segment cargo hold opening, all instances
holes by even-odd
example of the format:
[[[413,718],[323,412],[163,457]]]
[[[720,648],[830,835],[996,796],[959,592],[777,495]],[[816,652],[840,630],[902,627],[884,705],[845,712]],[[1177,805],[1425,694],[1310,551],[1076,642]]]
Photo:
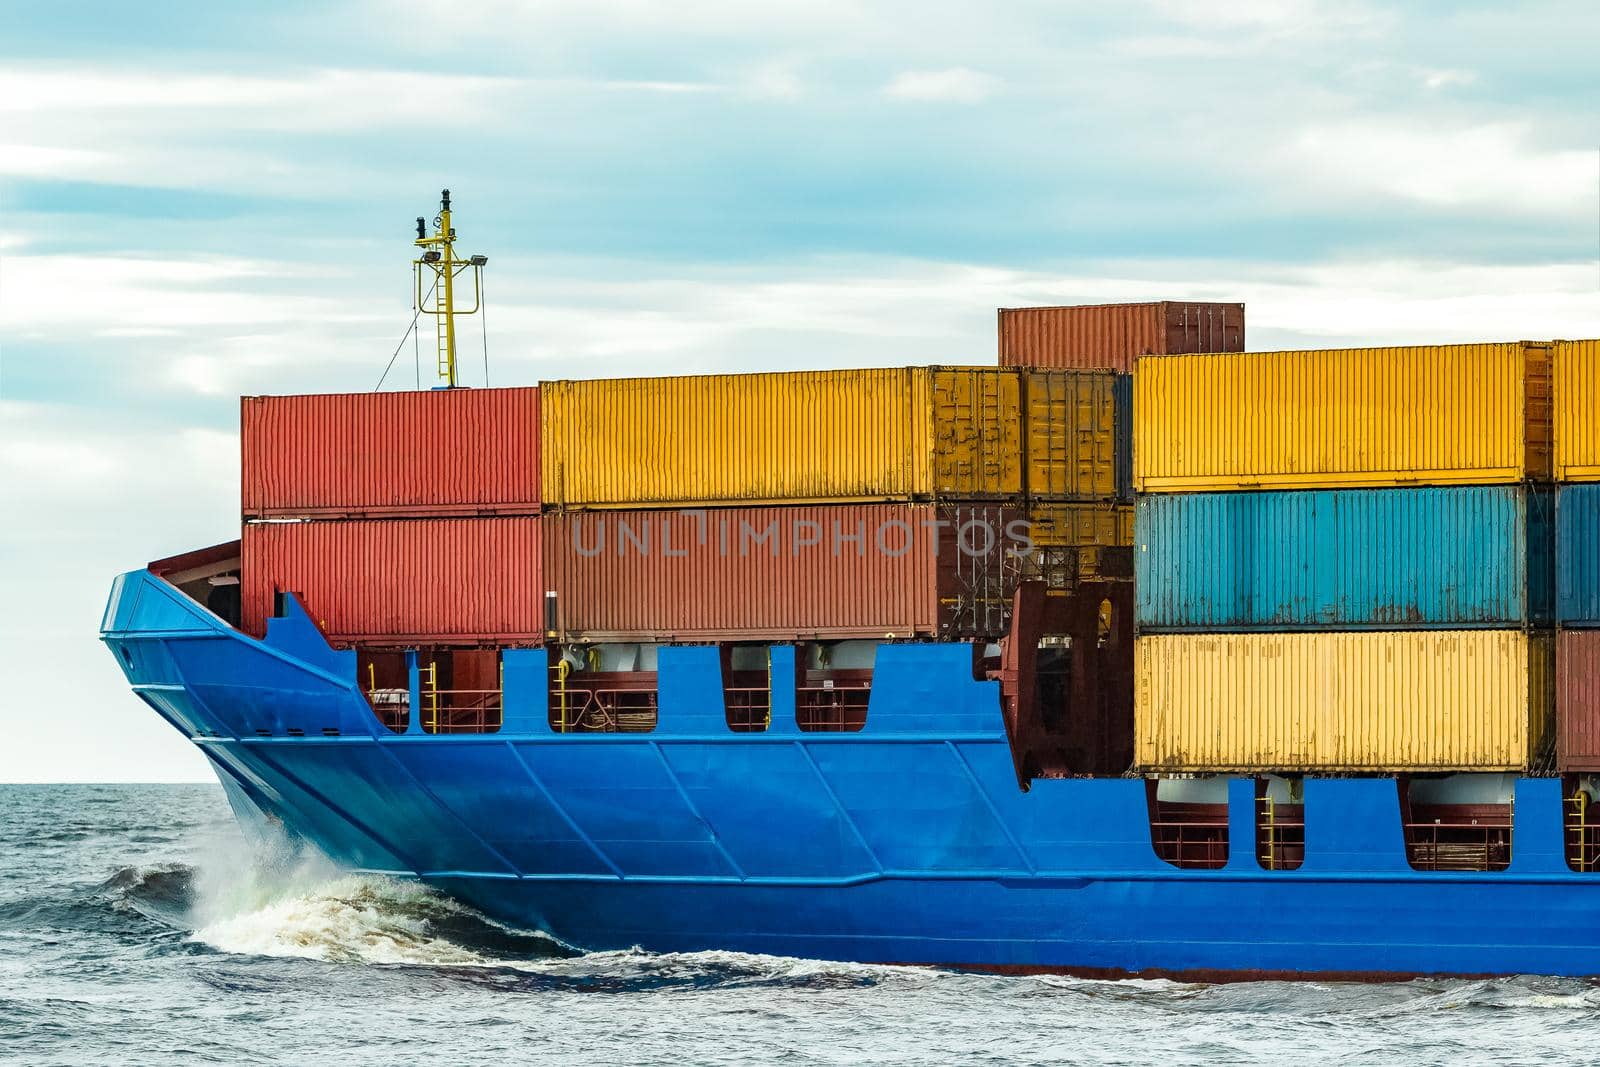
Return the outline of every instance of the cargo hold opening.
[[[392,733],[405,733],[408,729],[410,714],[410,674],[404,650],[357,649],[357,681],[377,720]]]
[[[1256,779],[1257,858],[1261,868],[1268,870],[1294,870],[1302,867],[1305,857],[1305,812],[1303,779],[1266,774]]]
[[[419,719],[422,731],[431,734],[477,734],[499,732],[503,721],[501,653],[498,649],[458,649],[419,649],[417,656],[419,687]]]
[[[658,718],[658,675],[656,667],[656,645],[621,643],[593,645],[569,645],[554,650],[549,669],[548,722],[554,733],[647,733],[656,730]]]
[[[1162,861],[1181,869],[1217,870],[1227,865],[1229,852],[1228,778],[1223,777],[1146,778],[1146,797],[1153,850]]]
[[[770,646],[765,644],[724,644],[719,647],[725,718],[729,730],[735,732],[763,732],[771,726],[772,692],[772,674]]]
[[[1510,866],[1515,774],[1456,774],[1436,777],[1401,778],[1399,792],[1407,858],[1411,868],[1421,871],[1457,871],[1484,872],[1505,870]]]
[[[151,562],[146,567],[151,573],[165,580],[221,618],[231,627],[239,628],[241,616],[241,541],[235,540]]]
[[[802,732],[860,732],[866,725],[877,641],[817,642],[802,646],[796,659],[799,669],[796,690],[796,724]]]

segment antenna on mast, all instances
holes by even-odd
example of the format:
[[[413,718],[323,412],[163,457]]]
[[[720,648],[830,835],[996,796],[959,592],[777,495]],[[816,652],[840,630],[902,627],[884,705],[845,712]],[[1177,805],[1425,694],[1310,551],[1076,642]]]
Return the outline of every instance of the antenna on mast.
[[[416,304],[419,310],[435,317],[437,331],[437,373],[446,388],[458,388],[455,316],[479,313],[482,302],[482,270],[488,260],[483,254],[458,259],[454,251],[455,231],[451,223],[450,190],[444,189],[441,194],[441,212],[433,219],[434,233],[428,236],[426,220],[422,217],[416,219],[417,237],[414,244],[424,250],[419,259],[413,260]],[[473,272],[474,298],[472,308],[456,309],[454,301],[455,279],[470,268]],[[425,297],[422,285],[425,269],[433,274],[434,285]]]

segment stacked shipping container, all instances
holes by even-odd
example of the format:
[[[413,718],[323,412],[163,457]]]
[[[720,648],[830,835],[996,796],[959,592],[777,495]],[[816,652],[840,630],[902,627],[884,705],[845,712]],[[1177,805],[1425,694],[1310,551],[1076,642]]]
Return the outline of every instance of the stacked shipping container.
[[[1040,576],[1059,589],[1058,574],[1065,570],[1087,577],[1127,577],[1131,575],[1132,513],[1132,368],[1137,355],[1153,353],[1239,351],[1244,345],[1244,305],[1159,301],[1146,303],[1012,308],[998,309],[999,360],[1002,366],[1110,371],[1114,373],[1113,419],[1116,447],[1112,503],[1106,517],[1065,519],[1050,503],[1030,502],[1028,516],[1039,548]]]
[[[242,627],[260,637],[281,593],[292,591],[335,642],[368,646],[523,644],[541,641],[541,591],[539,391],[534,388],[247,398],[242,400]]]
[[[1160,301],[1138,304],[1116,304],[998,309],[999,363],[1004,366],[1104,369],[1131,375],[1137,356],[1155,354],[1241,352],[1245,344],[1244,304]]]
[[[1551,689],[1551,493],[1531,483],[1550,472],[1550,345],[1526,343],[1144,358],[1139,361],[1135,391],[1136,575],[1136,763],[1146,769],[1177,771],[1388,772],[1431,770],[1521,770],[1538,763],[1547,751]]]
[[[1019,506],[1045,500],[1060,511],[1054,531],[1067,542],[1111,503],[1116,479],[1114,378],[1107,373],[979,368],[924,368],[556,382],[542,386],[545,559],[556,602],[555,635],[564,640],[707,640],[933,636],[958,639],[1003,635],[1028,533]]]
[[[1555,395],[1554,469],[1557,481],[1557,579],[1556,609],[1560,630],[1557,641],[1558,753],[1562,770],[1581,774],[1600,771],[1600,341],[1557,342],[1554,359]]]

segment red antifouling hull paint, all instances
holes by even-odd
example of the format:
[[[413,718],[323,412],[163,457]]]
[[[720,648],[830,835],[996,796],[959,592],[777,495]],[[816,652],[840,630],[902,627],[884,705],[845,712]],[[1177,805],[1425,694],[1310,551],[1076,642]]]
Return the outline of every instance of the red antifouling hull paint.
[[[564,641],[675,640],[787,640],[937,636],[954,638],[1004,632],[1017,572],[1005,527],[1019,514],[1005,507],[861,504],[566,513],[543,518],[548,585],[557,595],[558,629]]]
[[[1556,659],[1557,685],[1558,757],[1561,770],[1567,772],[1600,772],[1600,630],[1567,630],[1559,634]]]
[[[242,620],[245,631],[260,637],[275,606],[275,593],[293,591],[334,643],[397,646],[439,644],[528,644],[542,641],[541,541],[538,517],[398,519],[251,523],[243,527]]]
[[[538,512],[540,495],[539,389],[515,388],[386,393],[243,397],[241,409],[242,505],[245,518],[350,517],[450,514],[529,514]]]
[[[998,313],[999,361],[1004,366],[1110,370],[1131,374],[1134,360],[1140,355],[1245,351],[1244,304],[1162,301],[1146,303],[1000,309]]]

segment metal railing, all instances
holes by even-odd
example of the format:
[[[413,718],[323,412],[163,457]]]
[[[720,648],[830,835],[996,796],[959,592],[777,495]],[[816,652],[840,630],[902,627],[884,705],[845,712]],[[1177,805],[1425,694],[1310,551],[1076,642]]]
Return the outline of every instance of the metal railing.
[[[864,728],[870,696],[870,682],[853,683],[826,683],[822,685],[802,686],[796,689],[796,717],[798,728],[805,732],[858,732]]]
[[[424,713],[421,725],[424,732],[432,734],[472,733],[491,733],[500,730],[503,719],[502,694],[500,690],[441,690],[433,689],[424,695]]]
[[[632,688],[569,687],[563,684],[551,694],[550,722],[557,733],[579,732],[598,733],[645,733],[653,731],[658,723],[657,691]]]
[[[1227,864],[1229,843],[1227,810],[1225,805],[1157,804],[1150,822],[1153,848],[1159,858],[1175,867],[1191,869],[1220,869]]]
[[[1504,815],[1495,815],[1462,813],[1457,820],[1440,814],[1431,819],[1405,822],[1404,831],[1408,862],[1414,869],[1428,871],[1495,871],[1508,869],[1510,863],[1512,822],[1508,805]]]
[[[723,688],[727,726],[734,732],[759,732],[767,730],[771,724],[771,692],[769,687],[729,687]]]

